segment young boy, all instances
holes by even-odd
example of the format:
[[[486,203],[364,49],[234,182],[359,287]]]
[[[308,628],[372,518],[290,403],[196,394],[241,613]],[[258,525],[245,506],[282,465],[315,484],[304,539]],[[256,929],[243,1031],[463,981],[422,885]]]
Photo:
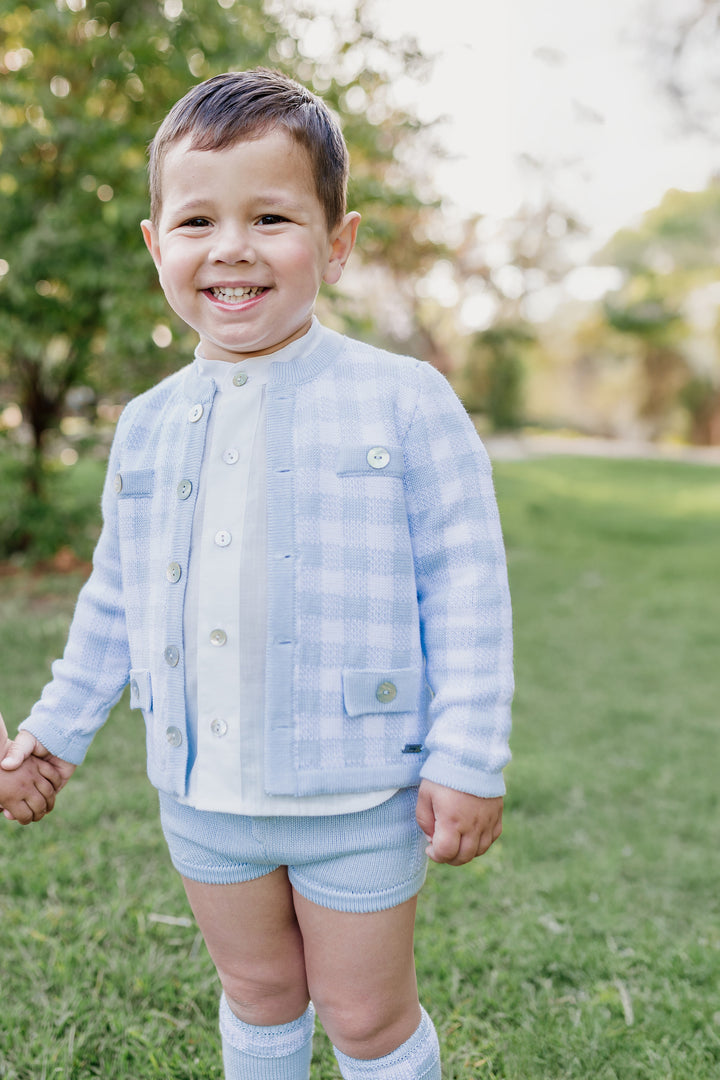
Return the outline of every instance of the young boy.
[[[413,953],[414,905],[430,858],[458,866],[483,853],[500,834],[512,682],[510,609],[503,547],[487,457],[464,410],[443,377],[429,365],[383,352],[323,328],[312,315],[320,284],[338,282],[355,242],[359,216],[346,210],[347,153],[339,128],[324,103],[279,73],[261,70],[222,75],[192,89],[169,113],[150,148],[151,216],[141,227],[170,306],[200,335],[195,361],[128,405],[117,427],[103,498],[104,523],[91,577],[81,593],[64,657],[22,729],[4,768],[33,752],[76,765],[129,680],[132,706],[145,712],[149,778],[158,787],[164,835],[223,985],[220,1018],[226,1078],[308,1080],[315,1009],[333,1043],[342,1075],[349,1080],[440,1080],[435,1027],[418,1002]]]

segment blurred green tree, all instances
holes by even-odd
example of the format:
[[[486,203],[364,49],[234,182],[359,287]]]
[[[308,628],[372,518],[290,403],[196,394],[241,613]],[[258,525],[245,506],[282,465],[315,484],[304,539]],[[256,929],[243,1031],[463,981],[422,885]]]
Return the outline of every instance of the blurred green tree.
[[[471,411],[485,413],[493,430],[507,430],[520,427],[525,419],[525,383],[527,372],[537,363],[539,356],[538,318],[535,312],[535,296],[560,283],[571,267],[569,242],[584,231],[584,227],[570,210],[548,197],[537,205],[527,204],[520,207],[512,217],[504,220],[495,234],[485,235],[483,217],[466,224],[466,233],[455,264],[467,297],[480,296],[492,305],[492,321],[489,327],[474,334],[470,339],[466,362],[458,381],[463,400]],[[531,161],[530,165],[536,174],[544,174],[543,163]],[[494,250],[495,262],[488,262],[488,248]]]
[[[31,4],[0,2],[0,380],[9,400],[17,402],[33,434],[27,469],[27,486],[34,499],[44,499],[44,454],[48,433],[57,426],[74,391],[90,385],[95,391],[135,393],[186,361],[190,337],[167,310],[139,233],[139,220],[147,214],[145,148],[169,106],[195,82],[224,70],[264,65],[280,68],[318,90],[342,116],[353,162],[352,205],[364,213],[362,258],[387,262],[396,273],[421,274],[430,266],[437,250],[424,225],[436,209],[419,198],[403,149],[416,144],[421,125],[411,115],[393,106],[389,89],[395,72],[418,69],[424,62],[411,39],[386,43],[368,22],[361,0],[354,11],[336,21],[334,46],[323,59],[303,55],[303,35],[308,19],[291,5],[255,0],[91,0],[36,0]]]
[[[473,335],[469,359],[464,378],[464,398],[472,409],[486,414],[493,431],[506,431],[519,428],[524,420],[523,386],[526,359],[537,337],[529,324],[516,322],[508,325],[498,323],[489,329]]]
[[[626,276],[622,288],[606,298],[605,315],[609,327],[633,338],[640,346],[643,392],[638,412],[650,423],[650,435],[661,436],[673,406],[682,405],[689,415],[691,440],[699,444],[720,441],[720,323],[718,319],[720,268],[720,183],[715,182],[701,192],[669,191],[658,206],[645,214],[638,228],[620,230],[597,256],[597,263],[616,265]],[[706,323],[710,315],[710,330],[703,335],[697,322]]]

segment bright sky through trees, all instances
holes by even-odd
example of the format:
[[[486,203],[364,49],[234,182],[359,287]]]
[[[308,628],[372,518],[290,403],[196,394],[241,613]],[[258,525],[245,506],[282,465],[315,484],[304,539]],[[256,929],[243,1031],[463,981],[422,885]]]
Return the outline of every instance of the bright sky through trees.
[[[522,201],[536,196],[545,184],[590,227],[593,248],[657,203],[668,188],[702,189],[720,164],[719,148],[701,137],[688,137],[660,89],[660,73],[651,67],[647,35],[660,8],[667,15],[683,11],[683,0],[667,0],[651,6],[648,0],[474,0],[449,0],[442,5],[406,0],[372,0],[368,6],[381,32],[391,36],[414,32],[422,49],[436,58],[431,78],[424,84],[398,79],[395,90],[404,103],[414,103],[424,119],[447,115],[441,139],[455,159],[437,166],[436,183],[464,210],[506,216]],[[517,166],[519,155],[529,154],[544,164],[542,173]],[[313,0],[313,7],[323,12],[337,9],[337,0]],[[322,47],[322,30],[317,27],[314,48]]]

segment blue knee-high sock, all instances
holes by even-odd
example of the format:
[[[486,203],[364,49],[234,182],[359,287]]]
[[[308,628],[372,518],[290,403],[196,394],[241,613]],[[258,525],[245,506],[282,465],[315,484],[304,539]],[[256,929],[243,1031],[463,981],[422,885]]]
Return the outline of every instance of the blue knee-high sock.
[[[253,1026],[241,1021],[231,1010],[223,993],[220,1004],[220,1027],[226,1080],[309,1080],[315,1012],[312,1003],[298,1019],[287,1024],[268,1026]]]
[[[428,1014],[422,1009],[422,1018],[418,1029],[406,1042],[386,1056],[370,1060],[365,1060],[350,1058],[335,1048],[334,1051],[344,1080],[441,1080],[440,1052],[436,1031]]]

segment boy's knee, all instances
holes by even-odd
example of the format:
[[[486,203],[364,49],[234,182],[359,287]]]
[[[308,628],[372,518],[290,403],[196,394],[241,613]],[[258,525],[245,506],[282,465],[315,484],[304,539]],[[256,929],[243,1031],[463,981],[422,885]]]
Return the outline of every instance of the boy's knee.
[[[372,1059],[387,1055],[408,1039],[417,1028],[420,1021],[420,1008],[417,1001],[404,1003],[398,1002],[390,1006],[370,1001],[349,1001],[345,1003],[324,1003],[313,1000],[320,1020],[333,1045],[351,1058]]]
[[[235,1015],[245,1023],[260,1026],[269,1026],[288,1023],[296,1019],[307,1009],[309,997],[304,979],[291,980],[278,974],[276,978],[255,979],[221,973],[221,982],[228,1004]]]

